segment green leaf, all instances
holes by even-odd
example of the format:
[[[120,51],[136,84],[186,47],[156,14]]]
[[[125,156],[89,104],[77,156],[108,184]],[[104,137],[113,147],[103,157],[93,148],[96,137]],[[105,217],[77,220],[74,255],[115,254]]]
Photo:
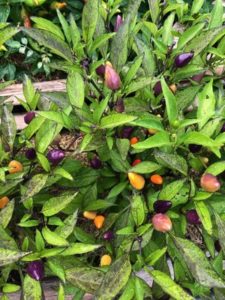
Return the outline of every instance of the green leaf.
[[[152,83],[152,77],[139,77],[135,80],[131,81],[132,82],[128,85],[127,86],[125,90],[126,95],[128,95],[134,92],[136,92],[136,91],[144,88]]]
[[[160,191],[159,196],[158,198],[164,200],[170,200],[175,197],[178,193],[183,187],[186,180],[184,179],[180,179],[167,184],[164,188]]]
[[[137,56],[133,62],[126,75],[123,82],[124,86],[128,85],[132,80],[135,76],[141,65],[142,64],[143,56],[141,55],[142,56]]]
[[[106,34],[102,34],[95,39],[88,50],[89,54],[92,55],[96,49],[102,48],[100,47],[102,46],[110,39],[116,34],[114,33],[104,33]]]
[[[210,21],[209,26],[210,29],[215,28],[221,26],[222,26],[223,22],[223,15],[224,11],[223,6],[223,1],[221,0],[216,0],[212,11],[211,12],[211,17]]]
[[[43,238],[39,230],[37,229],[36,228],[35,243],[37,251],[39,251],[39,252],[45,249],[45,243]]]
[[[219,240],[223,253],[225,253],[225,221],[221,219],[221,218],[216,212],[215,214],[215,218],[217,226],[218,232],[218,236]]]
[[[23,28],[23,30],[26,34],[32,38],[40,44],[49,49],[55,54],[63,58],[67,61],[69,62],[73,62],[73,57],[70,49],[68,45],[62,40],[50,32],[36,28],[28,29]]]
[[[109,271],[105,274],[103,281],[96,294],[97,299],[102,300],[112,300],[121,290],[126,284],[130,276],[131,272],[131,266],[128,255],[123,255],[115,261],[114,261],[110,267]]]
[[[135,149],[142,150],[148,149],[165,146],[165,145],[169,145],[171,144],[169,134],[166,132],[159,132],[153,135],[153,136],[148,138],[142,142],[139,142],[131,146]]]
[[[188,168],[186,160],[182,157],[178,155],[174,154],[165,153],[160,151],[155,151],[154,155],[158,163],[168,168],[170,168],[178,171],[184,175],[186,176],[187,174]]]
[[[53,111],[38,111],[38,115],[42,116],[43,117],[52,121],[54,121],[59,124],[63,125],[65,128],[69,129],[73,128],[73,123],[70,117],[65,114],[65,113],[58,111],[59,112]]]
[[[127,182],[120,182],[111,189],[107,197],[107,199],[113,198],[119,195],[127,186]]]
[[[63,210],[75,197],[78,194],[76,193],[74,194],[66,194],[56,197],[51,198],[44,203],[43,207],[41,212],[46,216],[52,216]]]
[[[67,179],[73,181],[73,178],[71,174],[64,169],[60,167],[56,168],[54,171],[54,175],[59,175],[59,176]]]
[[[162,125],[161,121],[157,118],[150,116],[146,117],[141,118],[140,116],[137,120],[131,122],[131,125],[135,126],[139,126],[141,127],[155,129],[159,131],[164,131],[163,125]]]
[[[67,80],[67,89],[68,95],[71,105],[72,105],[78,108],[82,108],[84,101],[85,94],[84,89],[85,89],[84,84],[83,78],[79,73],[75,72],[71,72],[68,77]]]
[[[86,204],[88,205],[84,207],[85,209],[85,210],[89,211],[93,211],[103,209],[105,209],[114,205],[114,204],[108,201],[104,200],[95,200],[94,202]]]
[[[141,196],[137,195],[136,195],[132,198],[131,203],[131,213],[133,217],[134,221],[137,227],[143,224],[145,217],[145,212],[144,205],[143,201],[144,201]]]
[[[213,232],[213,226],[210,213],[204,201],[195,201],[195,206],[196,210],[204,228],[210,236]]]
[[[100,125],[102,129],[111,128],[112,128],[123,125],[127,123],[131,122],[137,118],[138,117],[134,116],[123,114],[115,113],[108,116],[102,118],[101,121]]]
[[[88,44],[92,41],[92,40],[97,24],[99,12],[99,0],[94,0],[92,1],[88,1],[84,6],[82,16],[82,28],[83,38],[87,45]]]
[[[48,175],[46,174],[39,174],[35,175],[27,182],[26,187],[26,191],[21,200],[21,201],[25,201],[27,199],[32,197],[40,192],[44,187],[47,181],[48,177]]]
[[[144,269],[153,277],[153,279],[163,290],[165,292],[169,295],[174,299],[179,300],[183,299],[184,300],[194,300],[194,298],[186,293],[183,289],[170,278],[167,274],[157,270],[155,270],[151,271],[147,268]]]
[[[62,13],[61,13],[59,9],[57,9],[57,15],[61,24],[63,31],[67,41],[68,41],[69,44],[72,40],[70,29],[70,28],[69,24],[68,24],[66,19]],[[64,37],[63,38],[64,40]]]
[[[58,291],[57,300],[64,300],[65,298],[65,293],[63,285],[60,283]]]
[[[7,205],[7,206],[2,209],[1,208],[0,215],[0,226],[1,224],[3,228],[6,228],[8,225],[12,217],[14,210],[15,205],[15,201],[13,200],[11,200]]]
[[[30,253],[31,252],[20,252],[22,251],[8,249],[0,248],[0,266],[4,266],[10,264],[11,264],[18,261],[22,258]],[[1,238],[2,240],[2,237]]]
[[[48,160],[45,155],[41,154],[42,153],[37,153],[37,158],[42,167],[46,172],[50,172],[50,165]]]
[[[133,172],[141,174],[146,174],[151,173],[161,168],[162,167],[158,164],[154,162],[146,161],[144,161],[140,163],[130,169],[129,172]]]
[[[161,81],[162,88],[164,97],[165,97],[166,107],[166,109],[170,125],[172,125],[175,120],[177,119],[178,115],[177,102],[176,98],[173,93],[170,89],[166,83],[164,78],[162,78]]]
[[[71,12],[70,17],[70,34],[72,39],[73,49],[74,52],[77,53],[76,50],[77,50],[77,46],[80,41],[80,32],[74,19],[74,17]]]
[[[225,161],[219,161],[217,162],[216,162],[210,165],[205,171],[205,173],[209,173],[215,176],[219,175],[220,174],[225,171]]]
[[[12,27],[8,26],[0,30],[0,46],[2,46],[5,42],[11,38],[21,30],[17,27]]]
[[[28,275],[26,275],[24,279],[23,288],[23,294],[24,300],[42,300],[42,290],[40,282],[32,278]]]
[[[6,285],[5,283],[2,289],[2,292],[5,293],[14,293],[20,290],[21,287],[18,285],[10,283],[6,283]]]
[[[105,273],[100,270],[92,268],[84,267],[73,267],[75,268],[67,269],[66,272],[66,277],[67,281],[71,283],[73,285],[89,293],[93,293],[98,290],[102,282],[105,275]]]
[[[10,108],[9,105],[3,105],[2,111],[1,122],[1,131],[3,144],[7,145],[11,151],[12,151],[14,144],[15,139],[17,130],[17,128],[14,116],[12,113]]]
[[[206,0],[193,0],[192,6],[191,9],[191,15],[194,15],[198,13],[202,7],[205,1]]]
[[[49,228],[45,227],[42,230],[42,234],[47,243],[51,245],[58,246],[68,246],[69,244],[69,242],[64,238],[60,236],[56,233],[50,230]]]
[[[167,251],[167,247],[163,247],[165,248],[155,250],[154,252],[150,253],[146,259],[145,260],[146,263],[151,266],[155,265],[155,264]]]
[[[197,35],[198,35],[201,30],[202,30],[205,25],[204,23],[200,23],[196,25],[194,25],[189,28],[184,32],[182,34],[179,39],[177,47],[177,49],[181,49],[191,40]]]
[[[135,38],[136,46],[137,44],[138,54],[141,55],[142,55],[142,65],[146,76],[153,76],[155,71],[155,61],[153,51],[149,45],[147,45],[141,40],[137,38]]]
[[[57,258],[50,258],[49,260],[48,258],[47,265],[50,269],[53,274],[59,278],[65,283],[66,281],[65,275],[65,271],[62,264],[61,263]]]
[[[91,245],[93,244],[76,243],[71,243],[68,248],[61,253],[62,256],[69,256],[78,254],[82,254],[94,251],[103,246],[101,245],[95,244]]]
[[[210,288],[216,287],[221,288],[225,288],[225,284],[223,281],[214,270],[210,263],[207,259],[204,253],[194,243],[188,240],[176,237],[173,236],[173,239],[177,248],[181,251],[182,256],[193,276],[196,280],[199,283],[203,286]]]
[[[101,101],[96,107],[93,113],[93,118],[96,123],[100,123],[99,122],[104,112],[108,105],[108,103],[110,99],[110,95],[109,95],[104,98],[106,99],[101,100]]]
[[[206,84],[202,92],[198,94],[199,101],[197,113],[197,117],[200,121],[198,124],[200,129],[205,125],[210,118],[214,116],[215,112],[215,106],[216,102],[215,97],[213,91],[213,82],[212,80],[207,84]]]
[[[202,146],[211,148],[214,147],[220,147],[221,145],[221,143],[218,143],[207,136],[199,132],[193,131],[194,132],[189,132],[185,134],[182,138],[182,143],[189,145],[189,144],[193,144],[202,145]]]
[[[214,39],[218,36],[225,33],[224,27],[217,27],[219,28],[214,28],[204,31],[200,32],[202,33],[200,34],[191,40],[190,43],[187,44],[184,50],[187,52],[194,51],[195,56],[196,56],[201,52],[206,49],[209,44],[211,44]],[[196,0],[198,1],[200,0]]]
[[[33,27],[38,28],[47,31],[55,35],[59,38],[64,41],[64,36],[59,26],[56,25],[51,21],[44,18],[38,17],[31,17],[31,19],[35,24],[35,26]]]
[[[172,28],[174,21],[175,17],[175,13],[174,12],[170,14],[169,15],[165,21],[164,22],[162,34],[162,40],[165,45],[171,45],[173,41]]]
[[[130,15],[128,15],[112,40],[111,47],[110,56],[113,67],[115,68],[117,72],[120,72],[121,68],[123,67],[127,60],[128,50],[129,27],[130,23]]]
[[[148,0],[150,12],[153,23],[157,23],[156,22],[159,16],[160,12],[160,0]]]
[[[132,300],[134,298],[135,290],[134,285],[134,281],[132,277],[131,277],[128,282],[122,294],[119,299],[120,300]]]
[[[34,110],[36,108],[38,97],[35,97],[36,93],[36,91],[31,81],[27,75],[26,74],[23,84],[23,93],[27,103],[32,110]]]
[[[80,150],[82,153],[91,142],[93,138],[93,135],[89,133],[87,133],[83,138],[81,143],[79,147],[80,147]]]

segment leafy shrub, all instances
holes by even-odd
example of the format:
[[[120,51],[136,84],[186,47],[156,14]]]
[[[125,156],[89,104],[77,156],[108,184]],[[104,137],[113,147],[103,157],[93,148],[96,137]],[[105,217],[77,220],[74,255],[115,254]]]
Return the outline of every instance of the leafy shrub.
[[[211,291],[217,299],[223,299],[225,287],[223,269],[225,223],[224,218],[225,209],[223,196],[225,163],[224,158],[224,97],[221,67],[224,63],[224,35],[222,1],[217,0],[211,13],[199,14],[204,1],[194,1],[191,7],[181,1],[164,5],[157,1],[148,1],[149,9],[144,13],[140,1],[131,1],[124,11],[122,25],[116,16],[120,2],[110,1],[106,4],[96,0],[85,3],[82,16],[82,29],[78,27],[72,15],[67,22],[62,14],[58,12],[61,28],[45,19],[36,19],[39,28],[13,28],[5,25],[0,32],[1,44],[21,30],[60,58],[50,65],[67,73],[67,93],[41,93],[35,90],[27,76],[24,83],[24,94],[26,101],[19,100],[29,114],[25,116],[28,127],[17,133],[11,104],[2,104],[1,110],[0,201],[2,208],[0,214],[1,245],[0,249],[1,283],[3,293],[19,290],[21,282],[25,299],[42,299],[40,282],[45,277],[57,276],[60,280],[59,299],[64,299],[64,293],[71,293],[79,300],[86,291],[95,294],[97,299],[142,299],[146,298],[161,299],[167,295],[175,299],[190,299],[211,297]],[[58,135],[64,129],[69,130],[74,138],[81,134],[81,142],[72,154],[64,151],[57,146]],[[143,270],[153,278],[153,286],[148,286],[139,276]],[[120,23],[116,32],[108,32],[116,22]],[[82,154],[82,160],[77,159]]]

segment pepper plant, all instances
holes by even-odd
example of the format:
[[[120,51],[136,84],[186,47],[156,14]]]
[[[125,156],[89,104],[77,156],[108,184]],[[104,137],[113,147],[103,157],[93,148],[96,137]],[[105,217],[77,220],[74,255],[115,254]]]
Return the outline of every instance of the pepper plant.
[[[1,274],[0,285],[5,298],[9,292],[21,290],[25,299],[42,299],[42,282],[47,278],[56,277],[60,280],[58,298],[63,300],[66,294],[72,294],[75,299],[81,299],[86,291],[98,299],[195,299],[223,298],[225,286],[223,263],[225,250],[224,235],[225,229],[224,178],[225,166],[224,154],[225,133],[224,124],[225,98],[223,88],[224,42],[223,9],[221,0],[216,0],[212,12],[200,14],[204,1],[193,1],[192,6],[182,1],[149,1],[145,3],[132,0],[120,16],[120,1],[103,1],[91,0],[84,5],[81,28],[72,17],[67,21],[58,10],[60,27],[45,19],[35,18],[36,28],[16,28],[5,25],[0,32],[1,44],[21,30],[31,38],[59,57],[50,65],[67,73],[67,91],[63,93],[46,93],[35,90],[30,80],[26,77],[24,83],[24,96],[26,101],[18,99],[27,111],[25,118],[28,127],[17,132],[11,104],[1,100],[0,230],[1,234],[0,257]],[[76,149],[64,151],[60,149],[57,136],[63,129],[69,131],[72,137],[79,138]],[[148,5],[148,9],[143,13],[143,6]]]

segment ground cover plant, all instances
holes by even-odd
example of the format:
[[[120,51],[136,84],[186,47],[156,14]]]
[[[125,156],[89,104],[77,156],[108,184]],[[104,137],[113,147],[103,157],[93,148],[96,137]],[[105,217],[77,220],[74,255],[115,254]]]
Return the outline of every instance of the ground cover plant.
[[[217,0],[211,12],[202,10],[205,1],[194,1],[190,4],[180,1],[149,1],[145,3],[132,0],[120,15],[120,1],[104,2],[93,0],[84,5],[80,27],[71,14],[67,20],[58,10],[59,26],[47,19],[36,17],[37,28],[14,27],[4,23],[0,32],[1,45],[21,32],[55,55],[50,67],[64,72],[67,77],[67,93],[43,93],[35,90],[30,79],[26,77],[24,81],[24,91],[25,101],[18,99],[27,111],[25,118],[26,128],[18,133],[12,111],[12,105],[1,98],[0,189],[0,255],[2,299],[7,299],[10,292],[21,291],[25,299],[42,299],[42,283],[47,278],[58,278],[59,284],[58,299],[64,299],[66,294],[72,294],[75,299],[81,299],[86,291],[99,299],[194,299],[225,298],[225,282],[223,273],[225,218],[224,189],[225,156],[224,149],[225,138],[224,113],[225,106],[223,73],[225,36],[222,1]],[[58,136],[63,130],[69,131],[73,142],[77,140],[77,147],[71,151],[70,143],[65,150],[60,147]],[[142,270],[154,281],[150,287],[138,274]],[[10,83],[1,83],[0,88]]]

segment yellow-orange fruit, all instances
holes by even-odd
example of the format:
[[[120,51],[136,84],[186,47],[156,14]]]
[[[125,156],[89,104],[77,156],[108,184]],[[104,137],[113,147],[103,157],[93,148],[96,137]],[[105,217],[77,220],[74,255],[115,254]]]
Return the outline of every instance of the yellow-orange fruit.
[[[103,226],[105,219],[105,217],[101,215],[97,215],[94,220],[94,223],[97,229],[101,229]]]
[[[85,211],[84,210],[83,215],[86,219],[93,220],[94,220],[96,216],[96,212],[89,211]]]
[[[23,170],[23,166],[19,161],[13,160],[8,164],[9,169],[9,173],[12,174],[16,173],[24,171]]]
[[[138,174],[133,172],[129,172],[128,175],[129,180],[131,185],[136,189],[139,190],[143,189],[145,184],[145,180],[144,177]]]
[[[107,266],[111,265],[112,259],[110,255],[103,255],[101,258],[100,264],[101,268],[103,266]]]
[[[7,196],[3,196],[5,197],[0,198],[0,209],[3,209],[9,202],[9,198]]]
[[[61,2],[53,1],[50,6],[50,9],[54,10],[58,9],[62,9],[66,7],[67,5],[67,3],[63,2]]]
[[[171,84],[169,87],[172,92],[175,93],[176,93],[177,89],[177,88],[176,84]]]
[[[216,176],[212,175],[213,174],[206,173],[201,176],[200,183],[201,186],[205,191],[213,193],[214,192],[218,191],[220,189],[221,185]]]
[[[154,184],[159,185],[163,184],[163,180],[162,176],[158,175],[159,174],[155,174],[150,177],[150,181]]]
[[[130,140],[130,144],[133,145],[139,142],[139,139],[136,137],[132,137]]]
[[[149,128],[148,131],[149,134],[153,135],[157,133],[159,131],[157,129]]]

